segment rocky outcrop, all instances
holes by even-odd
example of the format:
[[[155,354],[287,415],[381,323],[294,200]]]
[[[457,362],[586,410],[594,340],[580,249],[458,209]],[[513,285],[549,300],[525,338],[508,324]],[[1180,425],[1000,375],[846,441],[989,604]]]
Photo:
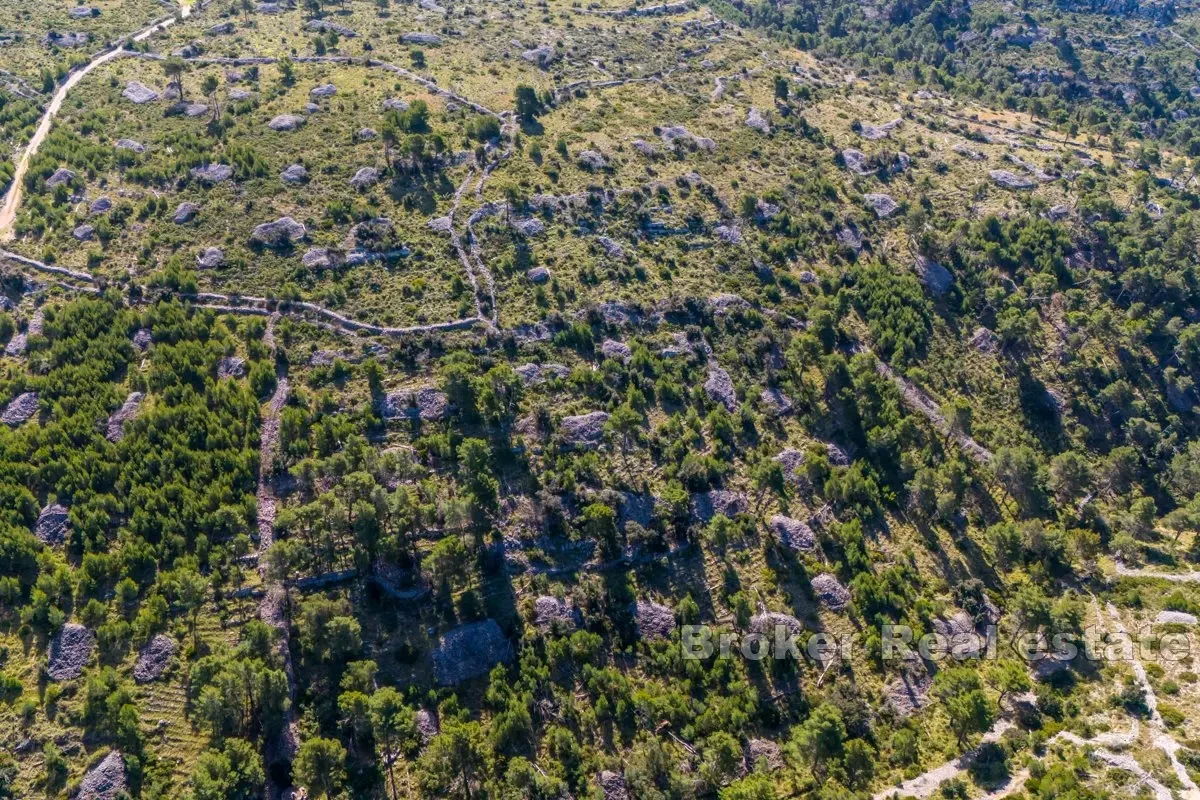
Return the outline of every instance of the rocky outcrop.
[[[329,33],[331,32],[343,37],[350,38],[354,38],[358,35],[356,31],[346,26],[326,20],[318,19],[308,21],[307,30]]]
[[[349,183],[351,187],[361,190],[372,186],[378,182],[380,177],[378,170],[373,167],[362,167],[356,171],[355,175],[350,179]]]
[[[698,520],[706,523],[716,516],[721,515],[731,519],[738,515],[749,511],[749,505],[748,498],[744,494],[729,490],[715,489],[704,493],[693,495],[691,503],[693,516]]]
[[[635,604],[634,613],[635,627],[640,638],[651,640],[668,638],[671,634],[675,627],[675,615],[671,608],[646,600],[640,600]]]
[[[606,339],[601,343],[600,350],[602,354],[605,358],[623,361],[628,361],[632,354],[631,348],[626,344],[622,342],[610,339]]]
[[[125,435],[124,426],[126,421],[135,417],[144,399],[143,393],[135,391],[130,393],[119,409],[111,415],[106,424],[106,438],[110,441],[115,443],[121,440]]]
[[[770,124],[762,111],[755,107],[751,107],[748,112],[745,122],[746,126],[763,134],[769,134],[771,130]]]
[[[528,363],[516,367],[515,371],[525,385],[536,385],[552,379],[564,379],[570,375],[570,370],[562,364],[540,364]]]
[[[430,45],[436,45],[440,44],[442,40],[440,36],[436,34],[424,32],[409,32],[401,35],[401,42],[405,44]]]
[[[602,411],[595,411],[584,415],[564,417],[560,424],[560,429],[564,442],[572,447],[587,448],[597,447],[603,440],[604,427],[610,415]]]
[[[101,762],[87,772],[73,796],[73,800],[115,800],[126,795],[127,787],[124,758],[120,752],[113,750]]]
[[[133,81],[126,86],[122,93],[122,97],[136,104],[144,104],[156,101],[160,98],[159,92],[137,81]]]
[[[849,590],[833,575],[828,573],[823,573],[812,578],[811,585],[814,596],[822,606],[832,611],[841,611],[849,604],[851,597]]]
[[[183,202],[178,205],[172,217],[173,222],[180,225],[189,223],[196,217],[200,210],[199,206],[193,203],[187,202]]]
[[[739,405],[735,388],[727,371],[720,367],[714,365],[709,368],[707,379],[704,385],[705,392],[711,400],[724,406],[730,412],[735,411]]]
[[[83,625],[67,622],[51,640],[46,669],[46,673],[50,680],[58,682],[75,679],[81,675],[91,656],[95,643],[95,635]]]
[[[814,532],[807,523],[793,518],[775,514],[769,521],[769,527],[778,538],[781,544],[788,549],[794,551],[807,552],[815,549],[816,543]]]
[[[275,221],[261,224],[255,227],[251,236],[251,241],[269,247],[277,248],[286,246],[303,239],[308,235],[306,227],[289,216],[285,216]]]
[[[223,164],[208,164],[191,169],[190,173],[193,178],[200,182],[211,186],[222,182],[231,179],[233,175],[233,170],[231,166]]]
[[[938,263],[924,256],[919,255],[916,259],[915,266],[920,280],[933,295],[940,296],[946,293],[951,287],[953,283],[953,277],[947,269]]]
[[[902,125],[903,120],[898,118],[878,125],[866,123],[860,123],[860,128],[859,133],[863,138],[874,141],[889,137],[891,133]]]
[[[551,596],[539,596],[534,602],[534,623],[539,629],[568,631],[576,629],[582,626],[583,620],[581,611],[568,599],[561,599]]]
[[[593,171],[605,169],[609,164],[604,156],[598,152],[591,150],[583,150],[576,157],[576,161],[582,168]]]
[[[899,210],[899,205],[890,195],[883,193],[869,193],[864,195],[865,200],[869,206],[874,211],[878,218],[883,219],[891,216]]]
[[[468,680],[486,675],[494,666],[513,660],[513,649],[511,643],[504,635],[495,620],[489,619],[478,622],[462,625],[444,634],[433,654],[433,669],[437,684],[444,686],[454,686]]]
[[[399,391],[388,394],[384,399],[380,411],[382,417],[386,420],[404,417],[425,422],[439,421],[445,418],[449,411],[449,401],[444,393],[432,387],[423,387],[412,391]]]
[[[299,164],[292,164],[283,170],[280,177],[283,182],[291,184],[296,184],[305,182],[308,178],[308,173],[305,167]]]
[[[45,506],[40,512],[35,527],[35,535],[39,541],[48,546],[60,546],[65,543],[71,529],[69,514],[69,509],[57,503]]]
[[[76,172],[66,168],[60,167],[53,172],[51,176],[46,179],[45,184],[47,188],[55,188],[61,185],[69,184],[76,179]]]
[[[179,648],[178,642],[173,638],[162,632],[153,637],[141,648],[133,670],[134,679],[138,683],[147,683],[158,679],[166,670]]]
[[[268,127],[276,131],[289,131],[294,130],[305,123],[305,119],[299,116],[290,114],[283,114],[275,117],[268,122]]]
[[[207,269],[214,269],[224,265],[226,260],[224,252],[220,249],[215,247],[208,247],[196,256],[196,260],[199,267]]]
[[[0,415],[0,422],[13,427],[21,425],[33,416],[38,411],[38,395],[34,392],[25,392],[14,398]]]
[[[1028,190],[1032,189],[1037,185],[1035,181],[1030,179],[1024,178],[1015,174],[1010,171],[997,169],[989,171],[989,176],[994,183],[1003,188],[1013,190]]]

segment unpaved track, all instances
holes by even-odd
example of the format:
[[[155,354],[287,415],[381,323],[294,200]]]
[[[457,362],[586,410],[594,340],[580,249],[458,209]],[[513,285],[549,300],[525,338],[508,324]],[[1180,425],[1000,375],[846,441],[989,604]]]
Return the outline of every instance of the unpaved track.
[[[1135,647],[1135,655],[1131,665],[1137,679],[1145,691],[1146,703],[1150,713],[1150,722],[1153,744],[1166,754],[1174,772],[1180,783],[1184,787],[1187,797],[1200,798],[1200,788],[1191,778],[1183,764],[1179,760],[1178,755],[1181,745],[1167,732],[1165,723],[1158,709],[1158,700],[1141,661],[1137,656]],[[1124,637],[1128,634],[1120,619],[1117,609],[1112,603],[1108,603],[1106,609],[1118,632]]]
[[[273,532],[277,508],[272,482],[278,449],[280,414],[287,400],[290,388],[288,379],[283,369],[277,369],[277,381],[274,393],[265,407],[260,432],[260,465],[257,492],[257,528],[259,535],[258,568],[265,586],[265,594],[260,602],[258,612],[261,620],[279,632],[278,649],[287,679],[290,702],[279,733],[267,745],[268,763],[273,766],[289,764],[298,752],[299,738],[294,709],[297,693],[295,672],[289,647],[290,617],[286,586],[269,580],[265,555],[274,542]],[[263,339],[273,358],[277,355],[274,330],[279,314],[269,319]],[[272,777],[269,782],[269,797],[282,798],[286,789],[274,779],[275,770],[271,770]]]
[[[1131,754],[1116,752],[1112,748],[1126,749],[1134,745],[1139,737],[1140,727],[1138,719],[1134,717],[1129,732],[1108,732],[1086,739],[1068,731],[1062,731],[1050,739],[1047,744],[1064,741],[1081,748],[1089,748],[1091,757],[1112,767],[1129,772],[1153,792],[1155,800],[1174,800],[1173,792],[1141,766]],[[1183,789],[1180,796],[1193,800],[1200,800],[1200,792],[1176,756],[1181,747],[1166,731],[1157,707],[1157,700],[1140,659],[1135,658],[1132,664],[1135,675],[1146,691],[1147,704],[1150,709],[1154,745],[1166,753]],[[969,766],[978,748],[899,785],[876,793],[872,800],[889,800],[894,797],[931,798],[944,781],[962,776]],[[1003,786],[982,796],[982,800],[1000,800],[1022,789],[1029,776],[1028,769],[1022,769],[1012,775]],[[984,742],[997,740],[1002,733],[1013,725],[1002,719],[983,738]],[[1114,607],[1110,602],[1107,606],[1108,617],[1113,620],[1117,634],[1128,635]],[[1104,618],[1096,601],[1092,596],[1092,606],[1098,623],[1104,628]]]
[[[114,46],[100,53],[85,65],[72,72],[51,98],[34,133],[19,160],[8,192],[0,209],[0,242],[13,240],[15,218],[23,193],[23,182],[33,156],[37,153],[50,131],[54,119],[69,93],[88,73],[120,55],[126,42],[139,42],[172,25],[179,19],[186,19],[192,14],[191,3],[181,5],[179,15],[160,19],[128,37],[118,40]]]
[[[1116,565],[1116,572],[1118,576],[1139,578],[1156,579],[1185,583],[1200,582],[1200,572],[1171,573],[1139,568],[1131,568],[1117,560]]]

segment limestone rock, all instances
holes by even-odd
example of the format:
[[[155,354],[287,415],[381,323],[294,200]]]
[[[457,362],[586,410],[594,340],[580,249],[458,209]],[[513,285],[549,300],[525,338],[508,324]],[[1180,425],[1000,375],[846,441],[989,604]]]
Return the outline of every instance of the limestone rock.
[[[675,616],[673,610],[669,607],[646,600],[638,600],[634,608],[635,625],[639,636],[644,639],[657,639],[668,638],[671,634],[675,627]]]
[[[741,493],[728,490],[715,489],[704,493],[693,495],[691,503],[693,515],[700,521],[706,523],[716,516],[721,515],[731,519],[742,513],[749,512],[749,502],[747,496]]]
[[[975,329],[969,341],[970,345],[979,352],[987,354],[993,354],[998,352],[1000,344],[999,338],[990,330],[981,326]]]
[[[760,399],[765,409],[775,416],[785,416],[791,413],[794,409],[794,405],[791,399],[777,387],[767,387],[761,394]]]
[[[254,228],[251,237],[251,241],[270,247],[282,247],[303,239],[307,236],[307,230],[303,224],[296,221],[288,215],[275,221],[260,224]]]
[[[557,629],[567,631],[576,629],[582,626],[583,620],[581,611],[568,599],[561,599],[551,596],[539,596],[534,602],[534,625],[543,630]]]
[[[65,542],[71,528],[68,509],[57,503],[45,506],[39,513],[34,532],[39,541],[49,546],[59,546]]]
[[[1014,190],[1027,190],[1032,189],[1037,185],[1035,181],[1021,177],[1007,170],[997,170],[989,170],[989,176],[995,183],[1003,188]]]
[[[520,56],[525,60],[544,68],[553,62],[557,55],[555,50],[552,46],[543,44],[531,49],[524,51]]]
[[[164,672],[179,649],[178,643],[174,638],[160,632],[141,648],[133,670],[134,679],[138,683],[147,683],[158,679]]]
[[[134,391],[129,394],[119,409],[111,415],[106,425],[106,438],[112,442],[120,441],[124,436],[124,423],[135,416],[144,399],[144,393]]]
[[[276,131],[289,131],[294,130],[304,124],[305,118],[290,114],[283,114],[275,117],[268,122],[268,127]]]
[[[811,551],[815,548],[816,542],[814,533],[807,523],[796,519],[780,515],[771,516],[769,523],[770,529],[774,532],[784,546],[793,551]]]
[[[944,294],[951,288],[954,279],[950,272],[944,267],[936,262],[924,256],[918,255],[916,259],[916,269],[921,281],[933,295],[940,296]]]
[[[620,244],[614,240],[606,236],[599,236],[597,241],[605,251],[607,256],[614,259],[623,259],[625,255],[624,250]]]
[[[952,151],[971,160],[981,161],[986,159],[986,155],[979,151],[973,149],[964,143],[958,143],[951,147]]]
[[[193,203],[187,202],[182,202],[176,209],[173,215],[173,222],[176,224],[185,224],[191,222],[196,216],[200,210],[199,206]]]
[[[94,634],[82,625],[74,623],[66,623],[50,642],[46,672],[48,677],[53,681],[73,680],[81,675],[90,657],[95,644]]]
[[[707,380],[704,385],[705,392],[710,399],[725,406],[727,410],[731,412],[736,410],[739,404],[733,383],[728,373],[721,367],[714,365],[709,368]]]
[[[745,123],[747,126],[764,134],[769,134],[771,130],[770,125],[762,111],[755,107],[751,107],[748,112]]]
[[[384,399],[380,411],[382,417],[386,420],[404,417],[425,422],[432,422],[444,419],[449,411],[449,400],[444,393],[432,387],[423,387],[412,391],[401,391],[388,394]]]
[[[632,354],[631,348],[626,344],[622,342],[610,339],[606,339],[601,344],[600,349],[605,358],[628,361]]]
[[[191,176],[198,181],[207,185],[214,185],[223,182],[232,178],[233,174],[233,169],[229,165],[221,164],[207,164],[202,166],[194,168],[190,171]]]
[[[561,421],[560,428],[565,443],[574,447],[589,448],[598,446],[603,441],[604,426],[610,416],[604,411],[595,411],[587,414],[566,417]]]
[[[585,169],[596,171],[604,169],[609,165],[604,156],[598,152],[591,150],[583,150],[576,157],[577,163]]]
[[[900,206],[891,196],[884,193],[869,193],[864,195],[864,197],[868,204],[880,219],[889,217],[898,211]]]
[[[668,145],[674,149],[683,146],[711,152],[715,151],[716,146],[713,139],[696,135],[682,125],[671,125],[661,129],[659,136]]]
[[[373,167],[361,167],[355,174],[349,182],[352,187],[359,190],[367,188],[378,182],[380,176],[378,170]]]
[[[6,345],[4,352],[6,356],[13,357],[23,356],[27,349],[27,335],[24,333],[15,333]]]
[[[122,754],[114,750],[109,753],[97,766],[88,771],[79,785],[77,792],[74,796],[74,800],[118,800],[119,797],[126,796],[127,785],[125,771],[125,762]]]
[[[869,140],[878,140],[890,136],[891,132],[901,126],[903,119],[893,119],[891,121],[877,125],[865,123],[860,123],[860,135]]]
[[[442,40],[440,36],[436,34],[424,32],[409,32],[401,35],[401,42],[405,44],[430,45],[436,45],[440,44]]]
[[[433,666],[435,678],[439,685],[450,686],[459,684],[467,680],[485,675],[496,665],[510,661],[513,657],[513,648],[493,618],[481,621],[462,625],[444,634],[433,654]]]
[[[160,98],[159,92],[137,81],[133,81],[127,85],[122,94],[124,98],[136,104],[144,104],[156,101]]]
[[[823,573],[814,577],[811,582],[814,595],[820,604],[832,611],[841,611],[849,604],[851,597],[849,590],[837,580],[835,576],[829,573]]]
[[[25,392],[14,398],[0,415],[0,422],[15,427],[24,423],[38,411],[38,395],[34,392]]]
[[[330,32],[335,33],[340,36],[348,38],[354,38],[358,35],[356,31],[346,26],[326,20],[313,19],[308,22],[307,27],[309,31]]]
[[[516,367],[515,371],[525,385],[536,385],[555,378],[564,379],[569,376],[570,370],[565,366],[558,364],[540,364],[529,363]]]
[[[51,176],[47,178],[45,184],[47,188],[55,188],[60,185],[68,184],[75,179],[76,173],[69,169],[65,168],[57,168]]]
[[[599,773],[596,778],[596,782],[600,787],[604,800],[630,800],[627,783],[621,774],[606,770]]]

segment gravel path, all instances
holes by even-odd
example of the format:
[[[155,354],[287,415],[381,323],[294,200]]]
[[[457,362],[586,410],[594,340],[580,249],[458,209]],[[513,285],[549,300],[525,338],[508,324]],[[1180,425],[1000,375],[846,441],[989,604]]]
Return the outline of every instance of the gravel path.
[[[299,734],[293,709],[297,693],[296,678],[288,641],[290,626],[286,586],[269,582],[266,572],[267,560],[264,556],[274,542],[273,530],[276,518],[277,504],[271,484],[278,449],[279,417],[290,392],[289,380],[282,369],[278,369],[276,388],[263,413],[260,437],[260,466],[257,490],[257,528],[259,536],[258,568],[266,587],[257,613],[263,622],[281,632],[278,648],[287,678],[290,702],[281,733],[267,744],[268,764],[289,764],[298,752]],[[279,314],[270,316],[263,338],[273,357],[277,354],[274,330]],[[275,770],[270,770],[269,795],[273,798],[284,797],[287,788],[274,779]]]
[[[1171,573],[1139,568],[1131,568],[1117,560],[1116,565],[1116,573],[1120,576],[1159,579],[1175,582],[1189,583],[1194,582],[1200,582],[1200,572]]]
[[[128,42],[140,42],[172,25],[179,19],[186,19],[192,14],[192,6],[189,2],[180,5],[178,17],[174,15],[156,21],[132,35],[119,39],[108,49],[93,57],[91,61],[71,73],[51,98],[31,139],[22,154],[0,211],[0,242],[13,240],[15,219],[23,194],[24,179],[33,156],[37,153],[50,131],[54,119],[61,108],[69,92],[91,71],[122,54],[124,45]],[[197,5],[201,10],[210,0]]]
[[[973,761],[980,748],[976,748],[964,754],[899,785],[877,793],[873,796],[873,800],[887,800],[893,796],[923,798],[930,798],[944,781],[958,777],[964,773]],[[981,745],[998,741],[1004,732],[1014,727],[1013,723],[1007,720],[998,720],[983,737]]]
[[[1150,712],[1150,722],[1153,744],[1166,754],[1174,772],[1180,783],[1185,789],[1189,797],[1200,798],[1200,788],[1191,778],[1183,764],[1179,760],[1178,755],[1181,745],[1167,732],[1165,723],[1158,709],[1158,700],[1152,685],[1148,679],[1144,666],[1137,656],[1135,647],[1135,656],[1131,665],[1135,675],[1145,692],[1146,704]],[[1120,619],[1117,608],[1111,603],[1107,603],[1106,609],[1116,628],[1117,632],[1123,636],[1129,636]]]
[[[1108,765],[1131,773],[1154,793],[1156,800],[1173,800],[1172,792],[1142,767],[1132,755],[1112,750],[1128,748],[1135,744],[1140,734],[1140,723],[1134,717],[1129,732],[1106,732],[1086,740],[1070,731],[1062,731],[1050,739],[1047,744],[1063,740],[1081,748],[1090,748],[1091,757]],[[965,773],[978,748],[901,784],[875,794],[872,800],[889,800],[894,797],[931,798],[944,781],[961,776]],[[1135,675],[1146,691],[1147,704],[1151,711],[1151,724],[1154,729],[1153,744],[1167,754],[1177,777],[1185,789],[1183,796],[1195,800],[1200,797],[1200,791],[1177,758],[1177,751],[1182,748],[1166,731],[1157,707],[1157,700],[1140,660],[1135,658],[1132,665]],[[1028,769],[1022,769],[1011,776],[1004,785],[982,796],[983,800],[1000,800],[1022,789],[1029,776]],[[983,737],[984,743],[997,740],[1012,724],[1002,719]],[[1113,620],[1118,633],[1128,635],[1112,603],[1107,605],[1108,616]],[[1092,605],[1098,621],[1103,627],[1104,621],[1098,604],[1092,596]]]

